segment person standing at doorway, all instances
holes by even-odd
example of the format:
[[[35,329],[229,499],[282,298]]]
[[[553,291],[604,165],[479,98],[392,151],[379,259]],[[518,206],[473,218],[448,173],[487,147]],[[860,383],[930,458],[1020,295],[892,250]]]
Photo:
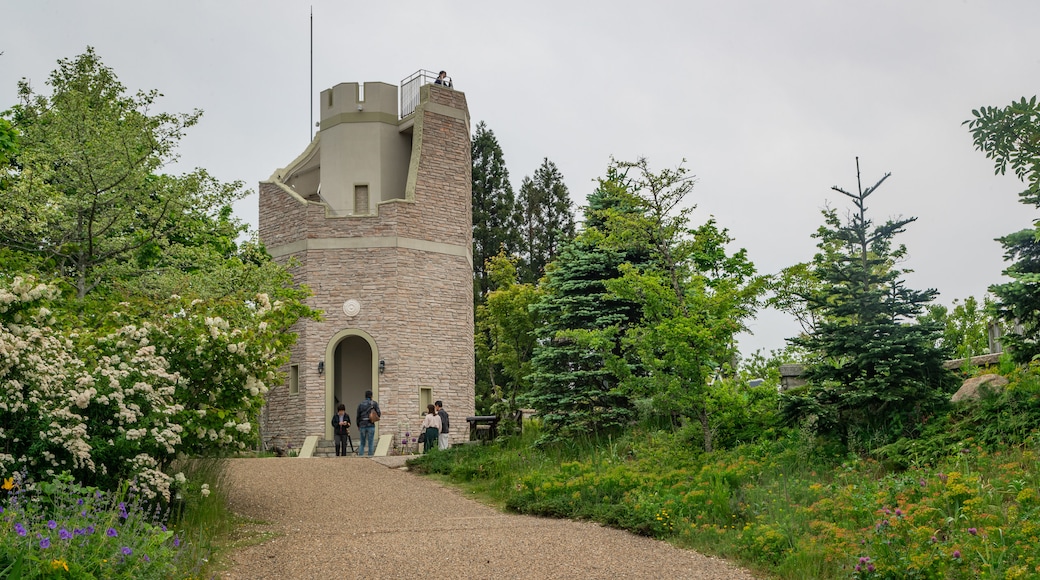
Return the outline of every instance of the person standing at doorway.
[[[444,410],[442,401],[439,400],[434,403],[437,414],[440,418],[441,422],[441,427],[438,439],[439,450],[445,450],[451,447],[449,431],[449,414]]]
[[[351,425],[350,417],[346,412],[345,404],[340,403],[337,408],[337,412],[332,419],[332,425],[334,429],[334,435],[336,456],[347,456],[347,447],[350,440],[349,430]],[[351,452],[353,452],[353,446],[351,441],[350,446]]]
[[[377,419],[382,415],[377,401],[372,400],[372,390],[365,390],[365,399],[357,406],[356,421],[360,434],[360,441],[358,452],[360,456],[366,456],[366,444],[367,446],[367,456],[372,457],[374,453],[375,444],[374,440],[375,426],[370,414],[374,412]]]
[[[440,417],[436,413],[434,404],[428,404],[427,407],[428,412],[425,416],[421,426],[421,432],[424,438],[424,446],[423,453],[427,453],[436,446],[438,440],[441,427]]]

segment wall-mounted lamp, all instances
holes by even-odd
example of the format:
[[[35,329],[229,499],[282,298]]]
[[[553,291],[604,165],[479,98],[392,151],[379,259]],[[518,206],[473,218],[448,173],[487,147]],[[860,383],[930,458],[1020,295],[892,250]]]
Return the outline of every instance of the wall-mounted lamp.
[[[324,374],[325,367],[325,363],[322,359],[322,361],[319,361],[317,368],[318,374],[320,375]]]
[[[378,371],[381,375],[385,372],[386,364],[385,365],[385,360],[379,360],[378,367]]]

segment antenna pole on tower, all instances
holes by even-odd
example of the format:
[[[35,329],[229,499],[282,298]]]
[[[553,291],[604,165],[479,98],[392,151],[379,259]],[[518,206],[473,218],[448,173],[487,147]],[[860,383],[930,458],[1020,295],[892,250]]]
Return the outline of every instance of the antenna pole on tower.
[[[313,140],[314,130],[314,124],[313,117],[314,113],[313,108],[313,88],[314,84],[313,63],[313,6],[311,6],[310,11],[310,80],[309,95],[308,95],[310,103],[310,121],[309,125],[310,131],[310,140]]]

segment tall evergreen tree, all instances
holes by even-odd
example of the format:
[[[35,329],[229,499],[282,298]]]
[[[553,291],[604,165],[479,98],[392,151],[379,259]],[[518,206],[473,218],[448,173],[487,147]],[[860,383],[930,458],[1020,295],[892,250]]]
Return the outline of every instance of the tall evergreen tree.
[[[571,201],[561,173],[554,163],[545,158],[532,177],[524,177],[517,202],[521,223],[519,248],[522,260],[519,271],[521,282],[534,283],[541,277],[547,264],[555,259],[562,244],[575,236],[575,227]]]
[[[623,427],[633,416],[630,400],[618,391],[617,374],[608,367],[604,351],[620,352],[620,333],[640,317],[637,303],[613,296],[606,288],[606,281],[618,277],[621,264],[646,256],[642,253],[608,248],[603,245],[605,235],[598,226],[603,225],[605,214],[627,210],[627,177],[613,165],[606,177],[600,180],[598,189],[590,195],[585,210],[585,229],[572,240],[563,244],[556,259],[548,265],[542,289],[544,294],[531,309],[543,323],[536,331],[538,342],[531,362],[530,389],[523,402],[538,410],[547,431],[546,439],[569,436],[595,434]],[[611,345],[591,344],[581,339],[589,330],[614,329],[614,335],[599,340],[610,341]]]
[[[895,267],[906,255],[905,245],[893,246],[893,238],[917,218],[899,218],[876,226],[866,215],[866,201],[888,177],[889,173],[873,186],[862,189],[857,158],[857,193],[850,193],[838,187],[832,188],[850,199],[856,208],[843,223],[833,210],[824,210],[825,224],[817,232],[819,252],[812,263],[821,287],[810,296],[808,307],[817,314],[813,333],[791,340],[792,344],[806,348],[814,361],[804,375],[810,387],[786,396],[786,412],[793,417],[815,416],[819,431],[840,435],[847,444],[883,444],[902,436],[915,434],[927,417],[944,404],[955,379],[941,366],[947,354],[936,346],[942,333],[937,324],[913,322],[924,306],[938,294],[934,289],[917,291],[907,288],[901,277],[909,271]]]
[[[518,230],[519,223],[514,194],[504,160],[502,150],[492,130],[482,121],[477,126],[471,143],[472,163],[472,210],[473,232],[474,299],[477,304],[482,301],[490,286],[486,265],[487,261],[504,249],[507,255],[516,253],[519,239]]]
[[[1006,323],[1017,324],[1020,332],[1006,334],[1002,341],[1015,360],[1024,363],[1040,358],[1040,220],[1035,220],[1033,229],[1025,229],[997,239],[1004,248],[1004,260],[1012,264],[1003,272],[1011,281],[993,285],[989,289],[997,298],[991,311]],[[972,111],[973,118],[965,122],[972,132],[976,148],[995,161],[996,174],[1004,174],[1009,164],[1018,178],[1029,185],[1019,196],[1021,203],[1040,209],[1040,103],[1035,96],[1028,100],[1024,98],[1003,108],[983,107]]]

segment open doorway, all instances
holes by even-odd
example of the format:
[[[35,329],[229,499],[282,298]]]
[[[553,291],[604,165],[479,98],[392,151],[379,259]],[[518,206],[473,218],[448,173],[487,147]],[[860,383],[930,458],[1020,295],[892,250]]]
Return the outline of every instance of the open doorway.
[[[355,415],[358,404],[362,401],[366,390],[377,391],[375,368],[376,353],[370,337],[360,331],[339,333],[329,344],[327,360],[330,361],[326,383],[327,418],[326,423],[326,439],[332,439],[331,418],[339,404],[343,403],[351,419],[351,437],[356,447],[359,443],[359,433],[357,428]]]

